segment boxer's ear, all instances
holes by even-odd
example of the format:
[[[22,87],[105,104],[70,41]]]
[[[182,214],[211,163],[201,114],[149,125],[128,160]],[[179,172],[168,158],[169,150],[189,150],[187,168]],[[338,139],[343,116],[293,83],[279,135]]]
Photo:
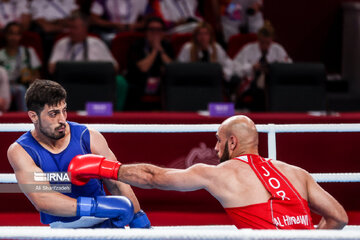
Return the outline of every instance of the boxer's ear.
[[[28,115],[31,120],[33,123],[34,124],[38,123],[38,116],[35,111],[28,111]]]
[[[228,145],[230,150],[233,151],[234,151],[237,145],[237,138],[233,135],[231,135],[229,139],[229,141]]]

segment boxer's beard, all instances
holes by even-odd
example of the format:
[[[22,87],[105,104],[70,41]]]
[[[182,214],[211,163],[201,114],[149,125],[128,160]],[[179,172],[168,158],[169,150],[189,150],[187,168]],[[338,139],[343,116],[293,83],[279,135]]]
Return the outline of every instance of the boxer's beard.
[[[229,151],[228,146],[228,142],[226,142],[225,145],[223,153],[221,157],[220,158],[220,163],[224,162],[230,159]]]
[[[66,125],[64,124],[60,124],[60,126],[56,127],[54,131],[52,131],[48,128],[44,128],[42,125],[40,118],[39,120],[39,129],[42,134],[49,138],[54,140],[58,140],[64,137],[65,135],[65,131],[62,133],[58,133],[57,135],[56,130],[64,126],[66,129]]]

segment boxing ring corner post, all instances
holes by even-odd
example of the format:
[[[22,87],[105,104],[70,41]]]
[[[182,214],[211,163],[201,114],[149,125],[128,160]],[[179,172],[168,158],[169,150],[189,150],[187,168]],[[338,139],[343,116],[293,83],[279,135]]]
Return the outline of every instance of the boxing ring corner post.
[[[276,129],[274,124],[268,124],[268,131],[267,135],[268,139],[268,158],[270,158],[274,160],[276,160],[277,156],[276,149]]]

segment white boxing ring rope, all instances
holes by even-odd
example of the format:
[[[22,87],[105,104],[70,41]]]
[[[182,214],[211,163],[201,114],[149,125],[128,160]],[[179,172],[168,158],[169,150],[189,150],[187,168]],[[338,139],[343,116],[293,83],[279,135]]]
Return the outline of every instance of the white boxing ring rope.
[[[360,182],[360,173],[311,173],[312,176],[316,181],[321,183],[332,182]],[[17,183],[16,179],[15,174],[3,173],[1,174],[0,175],[0,184],[3,183],[11,184],[13,183]]]
[[[152,229],[63,229],[52,229],[48,227],[0,227],[0,238],[15,239],[104,239],[124,239],[159,240],[163,239],[170,240],[190,239],[205,240],[259,240],[261,239],[270,240],[274,239],[279,240],[298,240],[302,239],[311,240],[334,239],[339,240],[351,240],[360,239],[360,233],[359,229],[349,227],[342,231],[334,230],[315,230],[311,231],[301,230],[260,230],[242,229],[238,230],[233,226],[184,226],[180,227],[156,227]]]
[[[311,240],[332,239],[345,240],[360,239],[360,230],[359,226],[349,226],[345,227],[344,231],[332,230],[305,231],[303,230],[258,230],[244,229],[238,230],[233,226],[201,226],[155,227],[151,229],[52,229],[48,227],[14,227],[4,226],[0,228],[0,239],[39,239],[43,238],[48,239],[133,239],[152,240],[165,239],[169,240],[182,239],[215,240],[246,240],[251,239],[255,240],[266,239],[264,240],[277,239],[281,240],[290,239],[302,239]],[[179,133],[202,132],[216,132],[219,124],[186,124],[182,125],[168,124],[87,124],[88,127],[107,133]],[[268,154],[270,158],[276,159],[276,133],[305,132],[360,132],[360,124],[304,124],[282,125],[269,124],[267,125],[257,125],[258,132],[268,133]],[[312,176],[319,182],[360,182],[360,173],[313,173]],[[27,131],[33,128],[33,124],[0,124],[0,132],[22,132]],[[0,183],[17,183],[14,174],[0,174]]]
[[[183,133],[216,132],[220,124],[87,124],[88,128],[92,128],[104,133]],[[299,133],[322,132],[360,132],[360,124],[269,124],[265,125],[261,124],[256,126],[258,131],[259,132],[268,134],[268,154],[269,158],[276,159],[276,133]],[[360,173],[313,173],[312,175],[317,182],[360,182]],[[17,123],[7,123],[5,124],[0,124],[0,132],[24,132],[33,128],[33,124]],[[0,174],[0,183],[17,183],[14,174]]]

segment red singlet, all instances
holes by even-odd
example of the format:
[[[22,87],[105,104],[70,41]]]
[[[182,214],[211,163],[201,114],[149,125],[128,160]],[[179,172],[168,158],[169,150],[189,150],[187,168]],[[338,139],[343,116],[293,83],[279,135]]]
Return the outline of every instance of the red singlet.
[[[247,163],[252,169],[267,190],[271,195],[270,199],[267,202],[240,207],[232,208],[225,208],[225,210],[234,222],[237,228],[268,229],[314,229],[307,201],[302,198],[301,196],[285,176],[276,169],[269,159],[265,159],[257,155],[247,154],[249,155],[242,155],[233,159]]]

